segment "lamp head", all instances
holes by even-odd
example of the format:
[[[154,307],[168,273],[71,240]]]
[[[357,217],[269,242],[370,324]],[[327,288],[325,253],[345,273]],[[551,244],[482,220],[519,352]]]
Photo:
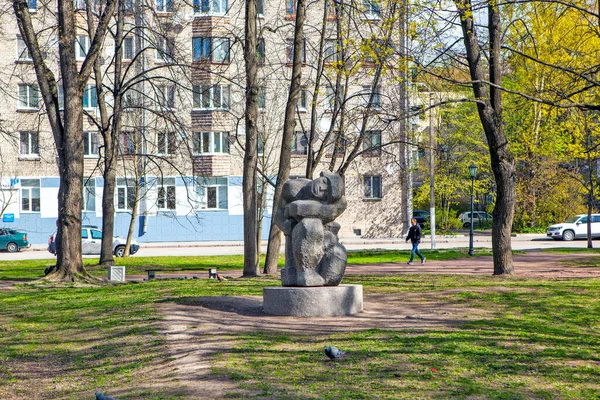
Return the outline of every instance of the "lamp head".
[[[477,171],[478,167],[473,162],[469,167],[469,173],[471,178],[475,178]]]

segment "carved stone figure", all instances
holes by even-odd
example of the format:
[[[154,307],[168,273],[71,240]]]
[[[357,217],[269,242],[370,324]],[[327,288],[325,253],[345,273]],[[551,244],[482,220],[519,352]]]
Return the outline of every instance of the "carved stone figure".
[[[301,178],[288,180],[283,184],[281,200],[275,217],[277,224],[284,233],[286,241],[285,248],[285,267],[281,270],[282,286],[336,286],[340,284],[346,267],[347,259],[346,249],[339,241],[337,235],[341,226],[334,220],[346,209],[345,189],[342,177],[336,173],[322,172],[319,178],[312,180]]]

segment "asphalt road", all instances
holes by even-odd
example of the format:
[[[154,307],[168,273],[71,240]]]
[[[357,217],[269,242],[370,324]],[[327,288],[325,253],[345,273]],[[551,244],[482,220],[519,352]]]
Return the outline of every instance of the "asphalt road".
[[[180,256],[217,255],[243,254],[243,242],[180,242],[178,243],[141,243],[141,250],[132,257],[177,255]],[[563,247],[576,248],[587,248],[587,240],[577,240],[569,242],[557,241],[546,238],[544,234],[526,235],[512,237],[513,250],[520,250],[542,249]],[[409,250],[411,245],[400,238],[388,239],[372,239],[352,238],[341,240],[348,250],[373,249],[398,249]],[[30,248],[17,253],[0,252],[0,260],[47,259],[53,259],[53,255],[47,252],[45,245],[35,245]],[[466,248],[469,244],[468,233],[455,236],[437,236],[436,241],[436,249],[459,248]],[[491,248],[491,237],[489,232],[476,232],[474,239],[474,248]],[[420,248],[426,250],[431,249],[431,239],[426,236],[422,241]],[[600,248],[600,240],[594,240],[594,246]],[[266,241],[261,248],[266,252]],[[92,255],[87,257],[98,257]]]

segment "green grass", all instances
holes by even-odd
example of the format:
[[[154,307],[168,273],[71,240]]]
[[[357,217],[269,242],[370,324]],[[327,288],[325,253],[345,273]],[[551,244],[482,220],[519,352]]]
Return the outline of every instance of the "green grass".
[[[243,255],[230,255],[228,256],[185,256],[137,257],[117,258],[116,263],[121,266],[125,266],[128,274],[146,274],[146,269],[153,268],[169,272],[188,271],[206,271],[210,268],[216,268],[220,270],[243,270]],[[45,259],[41,260],[30,260],[0,261],[0,280],[7,280],[30,281],[43,277],[45,268],[54,264],[54,259]],[[363,264],[399,262],[407,262],[411,252],[407,250],[386,250],[377,249],[371,250],[348,251],[348,263],[356,265]],[[451,250],[438,250],[434,251],[420,250],[430,260],[456,259],[466,257],[467,253],[466,249],[455,249]],[[96,276],[106,276],[107,269],[97,265],[98,258],[84,258],[83,262],[88,272]],[[488,249],[475,249],[475,256],[490,256],[492,252]],[[278,265],[283,268],[284,258],[280,257]],[[261,265],[264,265],[264,254],[261,258]]]
[[[450,305],[455,311],[447,317],[449,323],[415,329],[370,329],[354,332],[339,331],[331,334],[244,331],[226,338],[232,350],[208,356],[214,375],[232,381],[236,389],[229,393],[230,398],[321,399],[394,399],[407,398],[512,399],[599,398],[600,376],[600,279],[576,279],[566,280],[478,277],[448,275],[346,276],[343,282],[364,284],[365,295],[386,294],[412,308],[433,309]],[[211,280],[164,280],[133,284],[86,287],[67,285],[56,287],[24,284],[12,289],[0,289],[0,397],[19,398],[91,398],[97,389],[111,394],[111,387],[120,389],[119,399],[161,399],[190,398],[170,386],[157,384],[157,377],[168,382],[178,374],[164,366],[174,355],[167,351],[165,338],[159,334],[155,323],[164,316],[159,313],[161,303],[174,301],[184,304],[198,296],[262,295],[262,287],[280,284],[273,278],[234,279],[223,282]],[[323,346],[333,344],[348,352],[347,358],[332,363],[323,355]],[[9,275],[37,268],[31,260],[18,267],[0,266],[0,273]]]
[[[587,248],[552,248],[550,249],[542,249],[542,251],[546,252],[562,254],[579,253],[587,253],[596,254],[600,253],[600,249],[596,248],[589,249]]]

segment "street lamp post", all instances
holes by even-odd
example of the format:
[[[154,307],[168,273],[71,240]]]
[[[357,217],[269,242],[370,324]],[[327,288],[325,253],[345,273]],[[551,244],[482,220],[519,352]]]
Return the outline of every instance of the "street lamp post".
[[[474,181],[477,171],[478,166],[473,163],[469,166],[469,172],[471,179],[472,183],[471,188],[471,196],[470,219],[470,225],[469,244],[469,248],[468,253],[471,257],[473,254],[473,229],[474,195]]]
[[[435,147],[433,120],[433,107],[434,103],[433,96],[433,92],[430,92],[429,95],[429,116],[430,122],[429,120],[430,127],[429,131],[430,139],[430,178],[430,226],[431,244],[431,248],[433,251],[436,247],[436,236],[435,227],[436,229],[435,221],[435,207],[434,184],[434,145]]]

